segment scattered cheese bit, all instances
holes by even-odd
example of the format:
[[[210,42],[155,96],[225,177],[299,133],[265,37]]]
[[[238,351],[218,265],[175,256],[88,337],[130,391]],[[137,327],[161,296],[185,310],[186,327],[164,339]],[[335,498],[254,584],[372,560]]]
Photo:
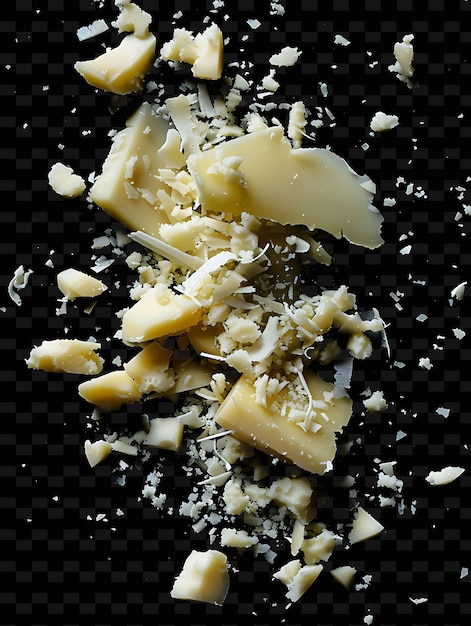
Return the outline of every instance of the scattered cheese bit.
[[[182,570],[175,580],[170,594],[173,599],[190,600],[212,604],[222,605],[226,598],[230,584],[228,569],[227,558],[222,552],[215,550],[199,551],[193,549],[184,562]]]
[[[272,55],[269,59],[269,64],[276,66],[282,66],[286,67],[294,65],[298,60],[302,52],[296,47],[286,46],[277,54]]]
[[[33,272],[32,268],[26,271],[23,265],[19,265],[15,270],[11,279],[8,284],[8,294],[11,299],[17,306],[21,306],[22,300],[17,291],[23,289],[27,286],[30,276]]]
[[[370,125],[371,129],[376,132],[383,132],[395,128],[399,123],[399,119],[397,115],[386,114],[381,111],[376,112],[371,120]]]
[[[382,390],[377,390],[372,393],[370,397],[362,401],[366,409],[370,412],[380,412],[385,410],[388,408],[388,404],[385,399]]]
[[[53,164],[48,174],[48,180],[50,185],[55,192],[65,198],[73,199],[79,196],[84,192],[86,185],[84,179],[79,175],[74,173],[73,169],[61,162]]]
[[[414,68],[412,64],[414,57],[414,49],[412,43],[411,43],[414,38],[414,34],[408,34],[403,37],[402,41],[395,43],[393,49],[394,55],[396,59],[396,62],[388,67],[389,71],[395,73],[397,78],[408,85],[410,89],[413,83],[412,83],[411,79],[414,73]]]
[[[367,512],[361,505],[357,510],[353,520],[352,528],[348,536],[350,543],[352,544],[364,541],[381,533],[384,528],[382,524],[381,524]]]
[[[448,466],[438,471],[430,471],[425,480],[431,485],[444,485],[449,483],[455,480],[465,472],[464,468],[451,466]]]
[[[103,359],[95,352],[100,348],[100,344],[92,341],[84,341],[76,339],[55,339],[53,340],[46,340],[31,350],[29,357],[25,361],[27,366],[32,369],[37,369],[50,372],[95,375],[100,373],[103,367]]]

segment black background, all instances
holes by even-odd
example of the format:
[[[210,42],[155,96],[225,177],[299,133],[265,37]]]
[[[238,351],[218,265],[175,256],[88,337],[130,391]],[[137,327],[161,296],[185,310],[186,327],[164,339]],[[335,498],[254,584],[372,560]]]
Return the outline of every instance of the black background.
[[[99,336],[108,362],[124,350],[112,337],[119,324],[114,313],[126,299],[130,273],[120,259],[101,277],[113,288],[90,315],[78,304],[59,317],[55,273],[69,266],[90,267],[92,239],[117,225],[84,199],[63,201],[46,184],[51,164],[61,159],[85,177],[99,169],[109,149],[109,129],[122,127],[128,113],[144,97],[153,101],[155,93],[116,99],[95,91],[72,70],[75,60],[91,58],[120,39],[114,29],[90,41],[78,42],[76,29],[102,17],[109,22],[118,15],[112,3],[25,0],[16,4],[16,20],[1,21],[2,201],[1,211],[2,295],[0,300],[2,337],[1,500],[2,569],[6,579],[0,591],[1,603],[17,614],[2,623],[50,624],[55,617],[65,624],[174,624],[183,614],[193,626],[214,621],[223,624],[360,624],[371,613],[374,625],[427,624],[434,615],[445,626],[468,623],[470,576],[461,577],[461,568],[470,567],[469,397],[470,309],[468,293],[462,301],[450,300],[451,288],[468,279],[470,216],[455,217],[470,202],[467,178],[470,173],[469,2],[425,3],[364,1],[288,1],[285,16],[269,16],[269,1],[228,2],[216,12],[210,2],[144,0],[138,5],[152,13],[159,46],[171,37],[175,25],[201,31],[207,14],[220,25],[226,38],[226,63],[247,61],[247,75],[256,84],[269,72],[268,57],[288,44],[302,49],[300,63],[276,72],[281,88],[273,99],[279,102],[303,99],[310,110],[327,106],[336,117],[317,132],[316,145],[330,146],[360,173],[367,173],[377,185],[376,205],[384,214],[384,246],[369,252],[338,240],[327,244],[334,260],[330,268],[317,266],[310,279],[314,288],[345,283],[355,292],[360,310],[378,309],[387,324],[392,358],[377,350],[370,361],[356,365],[352,390],[357,407],[347,433],[355,443],[349,458],[339,463],[338,477],[346,470],[357,478],[358,500],[386,526],[382,535],[365,543],[335,552],[326,568],[349,563],[373,580],[363,589],[346,591],[325,572],[299,603],[287,609],[283,585],[271,579],[274,569],[260,556],[230,554],[232,585],[223,608],[171,600],[168,592],[190,549],[208,547],[206,534],[194,535],[186,518],[157,511],[139,497],[149,467],[129,467],[125,486],[118,486],[117,458],[90,470],[82,446],[90,431],[90,408],[77,397],[78,378],[28,370],[23,362],[32,347],[46,338]],[[396,473],[404,482],[404,510],[377,507],[375,459],[397,461]],[[394,42],[414,32],[416,84],[412,90],[389,73]],[[34,270],[18,308],[7,296],[7,286],[17,265]],[[359,394],[366,388],[382,389],[390,405],[386,413],[364,415]],[[449,486],[430,487],[424,479],[429,471],[458,464],[468,471]],[[377,110],[398,114],[401,124],[390,132],[370,137],[369,121]],[[192,488],[184,473],[169,455],[165,479],[176,498]],[[181,77],[165,67],[148,77],[165,85],[165,95],[176,95]],[[324,504],[335,520],[345,508],[345,495],[334,496]],[[427,193],[425,199],[407,193],[398,176]],[[137,407],[113,416],[118,427],[139,412]],[[352,42],[347,48],[333,43],[337,32]],[[430,356],[432,370],[419,368],[419,358]],[[460,342],[451,329],[461,327],[467,334]],[[262,25],[254,31],[246,21],[257,17]],[[386,197],[395,197],[396,206],[382,208]],[[441,406],[451,409],[447,419],[435,411]],[[328,84],[328,97],[321,95],[319,82]],[[410,598],[425,597],[427,602],[415,605]],[[390,292],[399,293],[400,310]],[[410,242],[411,254],[399,253]]]

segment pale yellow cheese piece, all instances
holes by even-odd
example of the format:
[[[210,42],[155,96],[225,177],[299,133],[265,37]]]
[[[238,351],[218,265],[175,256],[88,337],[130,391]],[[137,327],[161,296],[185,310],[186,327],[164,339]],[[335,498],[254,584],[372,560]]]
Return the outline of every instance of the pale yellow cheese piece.
[[[166,61],[177,61],[187,63],[191,65],[192,74],[197,78],[209,80],[216,80],[220,78],[222,74],[223,64],[223,39],[222,32],[216,24],[211,24],[206,30],[193,36],[193,33],[183,28],[176,28],[172,39],[164,44],[161,49],[161,58]]]
[[[339,566],[331,570],[331,574],[334,579],[347,589],[349,589],[353,583],[357,570],[353,566],[347,565]]]
[[[166,213],[160,208],[159,192],[168,188],[156,175],[159,169],[167,166],[167,159],[161,156],[159,152],[166,144],[170,127],[164,117],[154,113],[150,104],[145,102],[129,117],[124,128],[115,135],[110,151],[103,164],[102,171],[90,189],[90,197],[92,201],[128,228],[143,231],[154,236],[158,236],[161,223],[167,221]]]
[[[156,37],[149,31],[145,37],[139,37],[132,33],[125,36],[117,47],[108,50],[94,59],[75,62],[74,67],[90,85],[102,90],[121,95],[129,94],[142,89],[145,75],[149,70],[155,58]]]
[[[273,576],[282,582],[287,586],[287,591],[286,596],[290,601],[295,602],[299,600],[316,580],[322,571],[324,566],[318,564],[314,565],[302,565],[298,558],[287,563],[278,570]]]
[[[77,298],[86,297],[90,298],[98,296],[109,288],[100,280],[81,271],[74,268],[69,268],[58,273],[56,279],[58,287],[68,300],[74,300]]]
[[[211,382],[214,371],[203,361],[192,359],[181,362],[173,362],[173,367],[175,379],[175,385],[171,391],[175,393],[179,394],[208,386]]]
[[[149,432],[143,441],[143,444],[148,446],[175,451],[179,450],[183,441],[184,425],[177,417],[158,417],[150,420],[150,428]]]
[[[336,537],[334,533],[327,529],[323,529],[318,535],[304,540],[301,547],[304,557],[305,563],[311,565],[315,564],[322,560],[327,561],[330,557],[336,544]]]
[[[56,339],[54,340],[45,340],[39,346],[35,346],[31,351],[26,363],[29,368],[51,372],[93,375],[99,374],[102,370],[103,366],[103,360],[95,351],[101,347],[99,343],[74,339]]]
[[[53,190],[58,194],[68,199],[76,198],[82,194],[86,187],[84,179],[79,175],[75,173],[71,167],[59,162],[52,165],[48,174],[48,181]]]
[[[162,393],[171,388],[174,384],[173,372],[169,371],[169,363],[172,351],[165,348],[155,342],[151,342],[125,364],[124,368],[127,374],[132,378],[143,394],[148,394],[152,392]]]
[[[384,528],[377,520],[362,507],[360,506],[355,513],[351,529],[348,536],[350,544],[352,544],[364,541],[381,533]]]
[[[90,440],[86,440],[84,446],[86,458],[90,465],[90,467],[94,467],[108,457],[112,450],[112,446],[109,442],[102,440],[98,440],[92,443]]]
[[[316,509],[314,501],[314,494],[312,486],[309,480],[305,477],[289,478],[291,477],[284,477],[273,482],[268,490],[267,495],[279,506],[285,507],[299,520],[304,523],[311,521],[316,516]]]
[[[289,414],[283,415],[257,403],[254,385],[245,376],[241,376],[235,384],[217,411],[214,420],[222,427],[233,432],[234,437],[238,438],[259,450],[292,462],[300,468],[315,474],[324,474],[336,454],[336,444],[335,433],[341,431],[350,419],[352,408],[352,401],[346,396],[335,398],[331,397],[320,421],[322,427],[316,432],[306,431],[299,425],[289,420]],[[309,370],[306,374],[306,380],[313,400],[325,401],[326,397],[332,396],[334,386]],[[282,398],[287,387],[278,394]]]
[[[124,404],[130,404],[141,400],[141,392],[130,376],[123,370],[117,370],[102,375],[84,382],[78,386],[78,393],[82,398],[91,403],[106,411],[111,411],[119,409]]]
[[[284,224],[304,225],[311,229],[321,229],[339,238],[343,236],[353,243],[370,248],[377,248],[383,241],[380,233],[383,217],[371,203],[375,187],[368,177],[356,174],[344,160],[327,149],[315,148],[292,148],[281,127],[276,126],[260,130],[228,141],[212,149],[189,155],[187,165],[196,182],[199,203],[207,210],[237,213],[245,212]],[[233,169],[234,158],[238,159],[236,177]]]
[[[157,285],[150,289],[129,309],[124,314],[122,320],[122,338],[124,342],[141,343],[146,341],[171,335],[177,335],[200,321],[203,314],[201,307],[185,294],[174,294],[168,287]]]
[[[171,597],[175,599],[187,600],[219,605],[223,604],[228,593],[230,580],[229,576],[227,558],[223,553],[217,550],[210,549],[206,551],[192,550],[184,562],[182,570],[175,580],[170,593]]]

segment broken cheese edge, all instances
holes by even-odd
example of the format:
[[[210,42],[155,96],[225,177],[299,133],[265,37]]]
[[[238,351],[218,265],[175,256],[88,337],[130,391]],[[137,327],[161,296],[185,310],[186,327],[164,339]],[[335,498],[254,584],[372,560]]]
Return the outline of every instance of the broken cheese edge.
[[[81,271],[74,268],[67,268],[57,274],[56,280],[58,288],[68,300],[73,300],[80,297],[95,297],[107,290],[107,286],[100,280]]]
[[[290,421],[285,417],[256,402],[256,392],[252,382],[242,374],[216,412],[215,421],[222,427],[233,432],[233,436],[263,452],[271,454],[287,461],[291,461],[300,468],[315,474],[324,474],[336,453],[335,431],[340,431],[349,421],[352,409],[352,401],[347,397],[335,398],[332,403],[325,411],[328,419],[317,432],[305,431],[298,425]],[[313,398],[323,400],[324,392],[332,393],[334,386],[312,372],[306,372],[306,380]]]
[[[230,585],[227,556],[218,550],[211,549],[206,551],[192,550],[184,562],[182,570],[175,579],[170,594],[173,599],[190,600],[218,605],[222,605],[226,598]]]
[[[74,68],[90,85],[102,90],[119,95],[126,95],[142,89],[144,78],[151,66],[155,58],[156,37],[149,31],[145,37],[139,37],[132,33],[125,36],[117,47],[108,50],[94,59],[83,61],[78,61],[74,64]]]
[[[99,343],[74,339],[55,339],[53,340],[45,340],[39,346],[35,346],[30,352],[29,356],[25,361],[28,368],[50,372],[93,375],[99,374],[102,371],[104,360],[95,352],[101,347]]]

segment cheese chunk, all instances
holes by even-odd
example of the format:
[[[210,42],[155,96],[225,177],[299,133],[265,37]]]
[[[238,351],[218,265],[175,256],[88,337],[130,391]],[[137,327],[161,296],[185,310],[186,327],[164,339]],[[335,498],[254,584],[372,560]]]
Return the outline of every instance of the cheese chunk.
[[[459,467],[447,466],[440,470],[436,471],[430,471],[425,480],[432,486],[448,484],[456,479],[464,473],[464,468]]]
[[[156,37],[149,31],[145,37],[139,37],[132,33],[125,36],[118,46],[107,51],[94,59],[76,62],[73,67],[90,85],[102,90],[121,95],[129,94],[142,89],[145,75],[149,70],[155,58]]]
[[[175,294],[168,288],[161,285],[157,285],[150,289],[129,309],[124,314],[122,320],[122,341],[133,343],[141,343],[146,341],[171,335],[177,335],[200,321],[202,317],[202,308],[190,298],[183,294]]]
[[[166,61],[177,61],[190,64],[192,73],[197,78],[211,80],[216,80],[221,77],[223,66],[223,38],[221,30],[216,24],[213,24],[204,31],[194,36],[192,32],[182,28],[176,28],[172,39],[164,44],[161,49],[161,58]]]
[[[256,401],[256,390],[251,381],[244,376],[240,377],[216,412],[215,421],[222,427],[233,432],[233,436],[266,453],[274,455],[291,462],[304,470],[317,474],[324,474],[336,453],[335,432],[339,432],[348,422],[351,416],[352,402],[348,397],[333,398],[333,385],[325,381],[312,372],[307,372],[306,379],[313,400],[324,401],[328,398],[323,414],[315,423],[321,426],[315,433],[312,429],[304,430],[302,425],[290,420],[290,412],[283,414],[277,409],[271,410]],[[285,400],[287,392],[285,387],[278,395],[278,404]]]
[[[136,402],[140,400],[141,394],[139,389],[130,376],[123,370],[116,370],[84,382],[78,386],[78,393],[82,398],[91,403],[106,411],[118,410],[123,404]]]
[[[318,535],[304,540],[301,546],[301,549],[303,553],[306,564],[313,565],[322,560],[327,561],[330,557],[336,544],[336,537],[333,532],[327,529],[323,529]]]
[[[162,393],[171,388],[174,384],[174,379],[172,371],[169,371],[169,363],[172,352],[154,341],[146,346],[128,362],[124,364],[124,368],[127,374],[132,378],[143,394],[148,394],[152,392]]]
[[[286,596],[290,601],[294,602],[298,601],[315,581],[323,570],[323,566],[318,564],[314,565],[301,565],[300,561],[297,559],[287,563],[274,574],[274,578],[279,580],[287,586],[287,591]]]
[[[98,296],[108,289],[102,281],[79,270],[73,268],[69,268],[60,272],[57,276],[57,285],[61,292],[65,295],[68,300],[74,300],[81,297],[86,297],[90,298]]]
[[[66,198],[76,198],[82,194],[86,187],[84,179],[79,175],[74,173],[73,169],[61,162],[53,164],[48,174],[48,181],[52,189],[58,194]]]
[[[207,210],[237,213],[245,212],[283,224],[304,225],[311,229],[321,229],[338,238],[344,235],[350,242],[370,248],[377,248],[382,242],[380,229],[383,217],[371,203],[374,187],[369,177],[357,175],[343,159],[327,149],[313,148],[292,148],[281,127],[270,127],[227,141],[218,147],[188,156],[188,167],[196,182],[199,203]]]
[[[381,533],[384,527],[363,508],[359,507],[355,514],[351,530],[348,537],[351,544],[357,543],[368,539]]]
[[[279,506],[285,507],[299,520],[305,524],[311,521],[316,516],[316,510],[314,502],[314,492],[309,480],[305,477],[294,478],[284,477],[273,482],[268,490],[267,495]]]
[[[183,568],[175,580],[170,594],[173,599],[189,600],[218,605],[222,605],[226,598],[230,584],[228,569],[227,557],[221,552],[217,550],[198,551],[193,549],[183,564]]]
[[[32,349],[26,363],[29,368],[51,372],[93,375],[99,374],[102,370],[103,364],[103,359],[95,352],[101,345],[98,343],[73,339],[57,339],[43,341],[40,346],[37,346]]]
[[[334,579],[347,589],[349,589],[353,583],[357,570],[353,566],[347,565],[339,566],[331,570],[331,574]]]
[[[177,417],[165,417],[161,418],[157,417],[150,421],[150,428],[149,432],[143,441],[144,444],[148,446],[175,451],[179,450],[182,444],[183,440],[184,425]]]
[[[84,446],[86,458],[90,465],[90,467],[94,467],[108,457],[112,450],[112,446],[110,443],[103,440],[98,440],[92,443],[90,440],[86,440]]]
[[[170,128],[167,121],[161,116],[154,114],[151,105],[145,102],[128,118],[125,128],[119,131],[114,137],[110,151],[103,164],[102,171],[90,189],[90,197],[92,201],[128,228],[142,231],[157,237],[161,223],[167,221],[167,217],[160,204],[159,192],[168,188],[156,175],[159,169],[167,166],[167,160],[159,154],[159,150],[166,144]]]

